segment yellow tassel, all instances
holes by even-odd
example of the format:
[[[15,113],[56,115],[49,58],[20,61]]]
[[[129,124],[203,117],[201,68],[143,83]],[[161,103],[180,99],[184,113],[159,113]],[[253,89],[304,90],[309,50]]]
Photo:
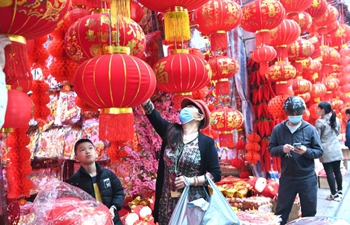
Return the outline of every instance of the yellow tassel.
[[[164,20],[165,40],[171,42],[182,42],[190,40],[190,35],[189,16],[186,8],[176,6],[176,7],[172,8],[168,11],[166,13],[164,17]]]

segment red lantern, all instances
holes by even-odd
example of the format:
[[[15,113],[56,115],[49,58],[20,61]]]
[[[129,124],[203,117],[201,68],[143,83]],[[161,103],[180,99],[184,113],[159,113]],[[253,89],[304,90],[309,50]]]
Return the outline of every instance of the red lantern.
[[[233,148],[234,147],[233,136],[232,130],[238,129],[242,126],[244,122],[244,118],[242,113],[237,110],[226,107],[223,107],[216,110],[211,113],[212,129],[219,131],[219,136],[220,146],[223,147]]]
[[[146,37],[141,27],[134,21],[125,17],[119,17],[119,28],[118,32],[114,26],[111,31],[120,34],[118,44],[115,36],[113,35],[111,40],[109,40],[109,19],[107,13],[100,13],[96,14],[90,15],[84,17],[72,25],[68,30],[65,37],[65,43],[67,47],[67,54],[73,59],[80,63],[84,62],[86,60],[103,54],[103,47],[113,44],[112,45],[124,46],[129,47],[133,56],[140,57],[143,55],[146,47]]]
[[[130,15],[132,20],[138,23],[139,22],[141,21],[144,15],[144,12],[142,6],[136,2],[132,1],[130,1]]]
[[[339,13],[337,9],[333,6],[332,5],[328,5],[324,14],[320,17],[314,19],[313,21],[318,27],[322,27],[327,26],[331,24],[337,20],[339,15]]]
[[[289,96],[285,95],[277,95],[269,101],[268,106],[268,110],[273,116],[281,119],[282,120],[286,118],[287,118],[283,110],[283,105],[285,101]]]
[[[333,35],[330,35],[330,46],[333,47],[340,47],[345,43],[346,43],[347,38],[346,29],[346,25],[344,24],[340,24],[340,25]]]
[[[71,0],[60,1],[56,0],[46,0],[45,2],[41,2],[28,0],[22,1],[2,1],[0,9],[0,18],[1,24],[0,33],[3,34],[19,35],[23,36],[27,39],[33,39],[38,38],[53,32],[56,28],[60,26],[63,20],[67,16],[71,6]]]
[[[235,1],[229,0],[212,0],[205,4],[195,10],[195,17],[200,29],[202,28],[211,33],[218,31],[229,31],[233,29],[239,25],[242,16],[242,12],[240,7]]]
[[[294,42],[288,45],[288,58],[291,60],[301,60],[306,59],[311,56],[314,51],[314,45],[308,40],[303,39],[299,39]]]
[[[231,0],[212,0],[195,10],[195,15],[196,21],[199,26],[199,30],[203,30],[209,34],[212,33],[211,38],[210,36],[212,50],[226,49],[228,45],[228,40],[226,32],[231,30],[238,26],[240,22],[242,15],[242,11],[239,5],[235,1]]]
[[[241,26],[245,31],[252,32],[256,32],[256,45],[259,46],[264,43],[268,43],[269,37],[269,30],[274,28],[278,26],[282,22],[284,18],[286,13],[284,8],[282,4],[278,1],[274,0],[256,0],[246,4],[243,8],[243,13],[241,22]]]
[[[242,140],[238,140],[236,144],[236,149],[239,150],[244,150],[245,148],[246,142]]]
[[[290,63],[282,61],[276,61],[275,64],[270,67],[268,73],[265,75],[267,79],[268,79],[273,82],[282,81],[286,81],[291,79],[295,77],[296,73],[296,70]]]
[[[276,58],[277,54],[275,49],[273,47],[265,45],[262,46],[255,49],[254,49],[251,56],[254,61],[259,63],[260,65],[260,70],[259,68],[260,74],[262,74],[263,75],[267,73],[269,68],[269,61],[271,61]]]
[[[295,95],[298,95],[303,94],[308,92],[312,89],[312,85],[310,81],[302,78],[303,77],[299,77],[295,79],[293,79],[293,86],[292,84],[293,90]]]
[[[280,1],[284,7],[288,15],[295,14],[296,14],[307,9],[313,2],[313,0],[297,0],[293,1],[287,0],[280,0]]]
[[[31,90],[33,78],[32,74],[29,74],[28,78],[20,78],[15,81],[11,86],[12,89],[18,90],[24,93],[28,93]]]
[[[200,7],[201,6],[207,2],[209,1],[207,0],[171,0],[163,1],[145,0],[138,0],[139,3],[150,9],[160,12],[164,12],[173,7],[175,7],[180,6],[185,8],[189,11],[193,10]]]
[[[340,55],[338,51],[331,47],[326,46],[322,46],[321,48],[322,62],[323,65],[328,64],[338,64],[340,60]]]
[[[28,125],[29,122],[32,116],[32,102],[29,96],[26,94],[20,91],[16,90],[8,90],[8,100],[5,115],[5,119],[2,128],[20,128],[24,126]]]
[[[308,91],[307,93],[301,94],[299,94],[299,98],[300,96],[304,101],[306,104],[309,100],[310,102],[311,96],[311,95]]]
[[[68,18],[70,22],[70,24],[72,24],[77,21],[77,20],[86,16],[90,14],[90,13],[86,8],[80,7],[76,7],[69,11]]]
[[[311,27],[312,23],[312,17],[307,12],[303,11],[295,15],[296,14],[289,14],[287,15],[287,19],[289,19],[293,20],[298,23],[299,26],[301,30],[301,34],[303,34],[305,32]]]
[[[245,155],[246,160],[250,163],[255,164],[261,159],[259,158],[261,158],[259,153],[252,151],[248,151]]]
[[[312,18],[318,18],[323,16],[327,9],[328,4],[326,0],[313,0],[313,2],[310,7],[308,7],[305,11],[310,14]]]
[[[299,38],[301,31],[299,26],[294,20],[284,19],[280,25],[279,25],[275,28],[270,30],[270,45],[274,46],[277,52],[277,56],[282,58],[283,61],[286,56],[287,58],[287,50],[286,45],[291,44]]]
[[[175,93],[174,103],[174,107],[178,109],[180,108],[180,103],[183,97],[187,95],[191,96],[191,91],[195,91],[200,89],[204,87],[209,83],[212,73],[210,66],[206,61],[202,59],[197,56],[189,54],[180,53],[176,54],[170,55],[161,59],[155,64],[153,68],[157,79],[157,88],[165,92]]]
[[[79,68],[76,73],[74,84],[75,91],[80,98],[89,104],[97,108],[101,108],[99,134],[101,140],[108,139],[112,144],[109,153],[112,161],[118,159],[117,151],[117,146],[133,139],[134,133],[133,125],[134,127],[132,108],[141,104],[151,97],[154,92],[156,85],[156,79],[153,71],[148,64],[136,57],[122,54],[109,54],[93,58],[83,63]]]
[[[307,109],[305,109],[303,116],[302,114],[302,119],[306,121],[309,121],[310,117],[310,111]]]
[[[327,90],[326,86],[322,83],[317,83],[312,85],[311,95],[311,98],[315,99],[314,100],[314,102],[320,102],[320,98],[324,95],[326,94]]]
[[[239,66],[238,61],[230,57],[226,56],[215,56],[211,58],[208,62],[212,70],[212,80],[216,80],[218,81],[216,85],[216,93],[219,95],[228,95],[230,90],[229,78],[233,77],[237,72],[239,70]]]

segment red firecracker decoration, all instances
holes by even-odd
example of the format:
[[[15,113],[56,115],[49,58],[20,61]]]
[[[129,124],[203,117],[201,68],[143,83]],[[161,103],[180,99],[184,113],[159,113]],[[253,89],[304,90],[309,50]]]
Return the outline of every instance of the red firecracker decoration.
[[[27,177],[32,171],[30,158],[31,154],[29,150],[26,146],[30,143],[30,139],[27,135],[27,131],[30,125],[26,125],[20,128],[16,128],[14,132],[9,134],[5,141],[6,144],[9,149],[7,156],[9,160],[7,164],[7,172],[6,174],[7,178],[8,188],[7,192],[8,198],[15,199],[22,197],[30,197],[30,191],[33,186],[33,182],[29,179]]]

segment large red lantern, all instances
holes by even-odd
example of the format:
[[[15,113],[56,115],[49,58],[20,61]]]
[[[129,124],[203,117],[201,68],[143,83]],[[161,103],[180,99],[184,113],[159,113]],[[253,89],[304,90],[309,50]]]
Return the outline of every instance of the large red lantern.
[[[305,11],[310,14],[312,18],[318,18],[323,16],[327,9],[328,4],[326,0],[313,0],[313,2]]]
[[[249,3],[243,7],[243,13],[241,22],[241,26],[245,31],[252,32],[256,32],[256,44],[257,46],[268,43],[269,37],[269,30],[274,28],[278,26],[282,22],[284,18],[286,13],[284,7],[279,1],[275,0],[256,0]]]
[[[315,83],[317,84],[313,84],[312,87],[311,94],[311,98],[313,98],[313,101],[316,102],[320,102],[320,98],[326,94],[327,90],[326,86],[322,83]]]
[[[312,89],[312,85],[310,81],[302,78],[303,77],[298,77],[295,79],[293,79],[293,85],[292,83],[293,90],[295,95],[298,95],[303,94],[308,92]]]
[[[314,50],[315,49],[313,44],[308,40],[302,39],[301,38],[289,45],[288,46],[288,56],[289,60],[294,61],[293,66],[296,68],[297,72],[302,73],[303,69],[303,62],[306,58],[307,59],[313,54]]]
[[[212,51],[226,49],[228,45],[227,31],[234,29],[240,23],[242,15],[242,11],[239,5],[235,1],[231,0],[212,0],[195,10],[195,17],[197,22],[199,26],[199,30],[203,29],[207,32],[212,33],[210,38]]]
[[[82,18],[73,24],[71,26],[68,30],[65,37],[65,43],[67,47],[67,54],[73,59],[80,63],[84,62],[86,60],[103,54],[103,47],[111,45],[117,45],[129,47],[131,51],[131,55],[138,57],[141,57],[144,53],[146,45],[146,37],[141,27],[134,21],[129,18],[123,17],[118,17],[119,31],[114,25],[111,32],[109,29],[110,23],[109,17],[107,13],[99,13],[97,14],[89,15]],[[112,37],[108,37],[110,32],[113,33]],[[118,33],[119,37],[116,37]]]
[[[215,56],[208,60],[208,62],[212,71],[212,80],[216,80],[217,81],[216,86],[216,93],[219,95],[228,95],[230,90],[229,78],[233,77],[237,72],[239,70],[239,66],[238,61],[231,57],[225,56]]]
[[[339,13],[337,9],[333,6],[332,5],[328,5],[324,14],[320,17],[314,19],[313,22],[319,27],[327,26],[331,24],[338,19]]]
[[[273,116],[282,120],[287,118],[287,117],[283,110],[283,105],[285,101],[289,96],[285,95],[277,95],[268,102],[268,110],[271,114]]]
[[[244,122],[244,118],[242,113],[237,110],[226,107],[223,107],[213,111],[211,114],[211,123],[212,129],[219,131],[219,136],[220,146],[223,147],[234,148],[233,135],[232,131],[241,128]]]
[[[2,128],[20,128],[24,126],[28,125],[29,122],[32,116],[32,102],[30,98],[27,94],[17,90],[8,90],[8,100],[5,114],[5,118],[4,123]]]
[[[302,34],[308,30],[311,27],[312,23],[312,17],[307,12],[303,11],[297,14],[293,14],[287,15],[287,19],[289,19],[293,20],[298,23],[299,26],[301,30],[301,34]]]
[[[277,52],[277,56],[281,58],[283,61],[288,54],[287,49],[287,44],[291,44],[299,38],[301,31],[299,26],[294,20],[284,19],[281,24],[280,24],[275,28],[270,30],[270,44],[268,45],[274,46]]]
[[[134,128],[132,108],[141,104],[151,97],[154,92],[156,85],[156,81],[154,73],[150,66],[139,58],[125,54],[107,54],[85,61],[77,70],[74,83],[74,87],[77,94],[83,101],[97,108],[101,109],[99,118],[100,122],[99,132],[100,138],[109,140],[112,144],[109,150],[109,154],[112,160],[119,158],[116,156],[117,146],[122,144],[127,141],[133,139],[134,135]],[[114,150],[114,156],[112,153]]]
[[[175,108],[179,109],[182,98],[187,96],[191,96],[191,91],[195,91],[200,89],[207,85],[211,79],[212,73],[210,66],[206,61],[197,56],[189,54],[181,53],[170,55],[159,60],[153,67],[156,76],[157,82],[157,88],[165,92],[175,93],[174,104]]]
[[[313,0],[296,0],[292,1],[288,0],[280,0],[280,1],[284,7],[288,15],[297,14],[302,11],[303,11],[309,7],[313,2]]]
[[[259,68],[260,74],[264,74],[263,75],[267,73],[269,68],[269,62],[276,58],[277,54],[275,49],[273,47],[265,45],[262,46],[255,49],[254,49],[251,56],[254,61],[259,63],[260,65],[260,70]]]
[[[269,68],[269,72],[266,75],[267,79],[268,79],[273,82],[282,81],[286,81],[291,79],[295,77],[296,73],[296,70],[290,63],[282,61],[276,61],[274,65]]]
[[[130,1],[130,13],[131,19],[138,23],[139,22],[141,21],[144,15],[143,7],[140,4],[136,3],[138,2]]]
[[[41,37],[48,34],[52,32],[59,27],[65,18],[71,6],[71,0],[58,0],[34,1],[30,0],[16,1],[12,1],[6,0],[0,2],[0,20],[1,22],[0,33],[4,34],[19,35],[23,36],[27,39],[33,39]]]

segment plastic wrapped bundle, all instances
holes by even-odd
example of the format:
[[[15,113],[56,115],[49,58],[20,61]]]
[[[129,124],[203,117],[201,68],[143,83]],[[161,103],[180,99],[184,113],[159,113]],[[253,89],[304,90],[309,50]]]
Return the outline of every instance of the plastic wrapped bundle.
[[[33,203],[33,206],[30,213],[21,218],[21,222],[18,224],[25,225],[32,225],[36,224],[47,225],[78,225],[87,224],[87,220],[91,225],[95,224],[104,225],[113,225],[112,218],[107,207],[103,204],[98,202],[91,196],[89,194],[78,188],[56,179],[51,179],[44,184],[38,193]]]

